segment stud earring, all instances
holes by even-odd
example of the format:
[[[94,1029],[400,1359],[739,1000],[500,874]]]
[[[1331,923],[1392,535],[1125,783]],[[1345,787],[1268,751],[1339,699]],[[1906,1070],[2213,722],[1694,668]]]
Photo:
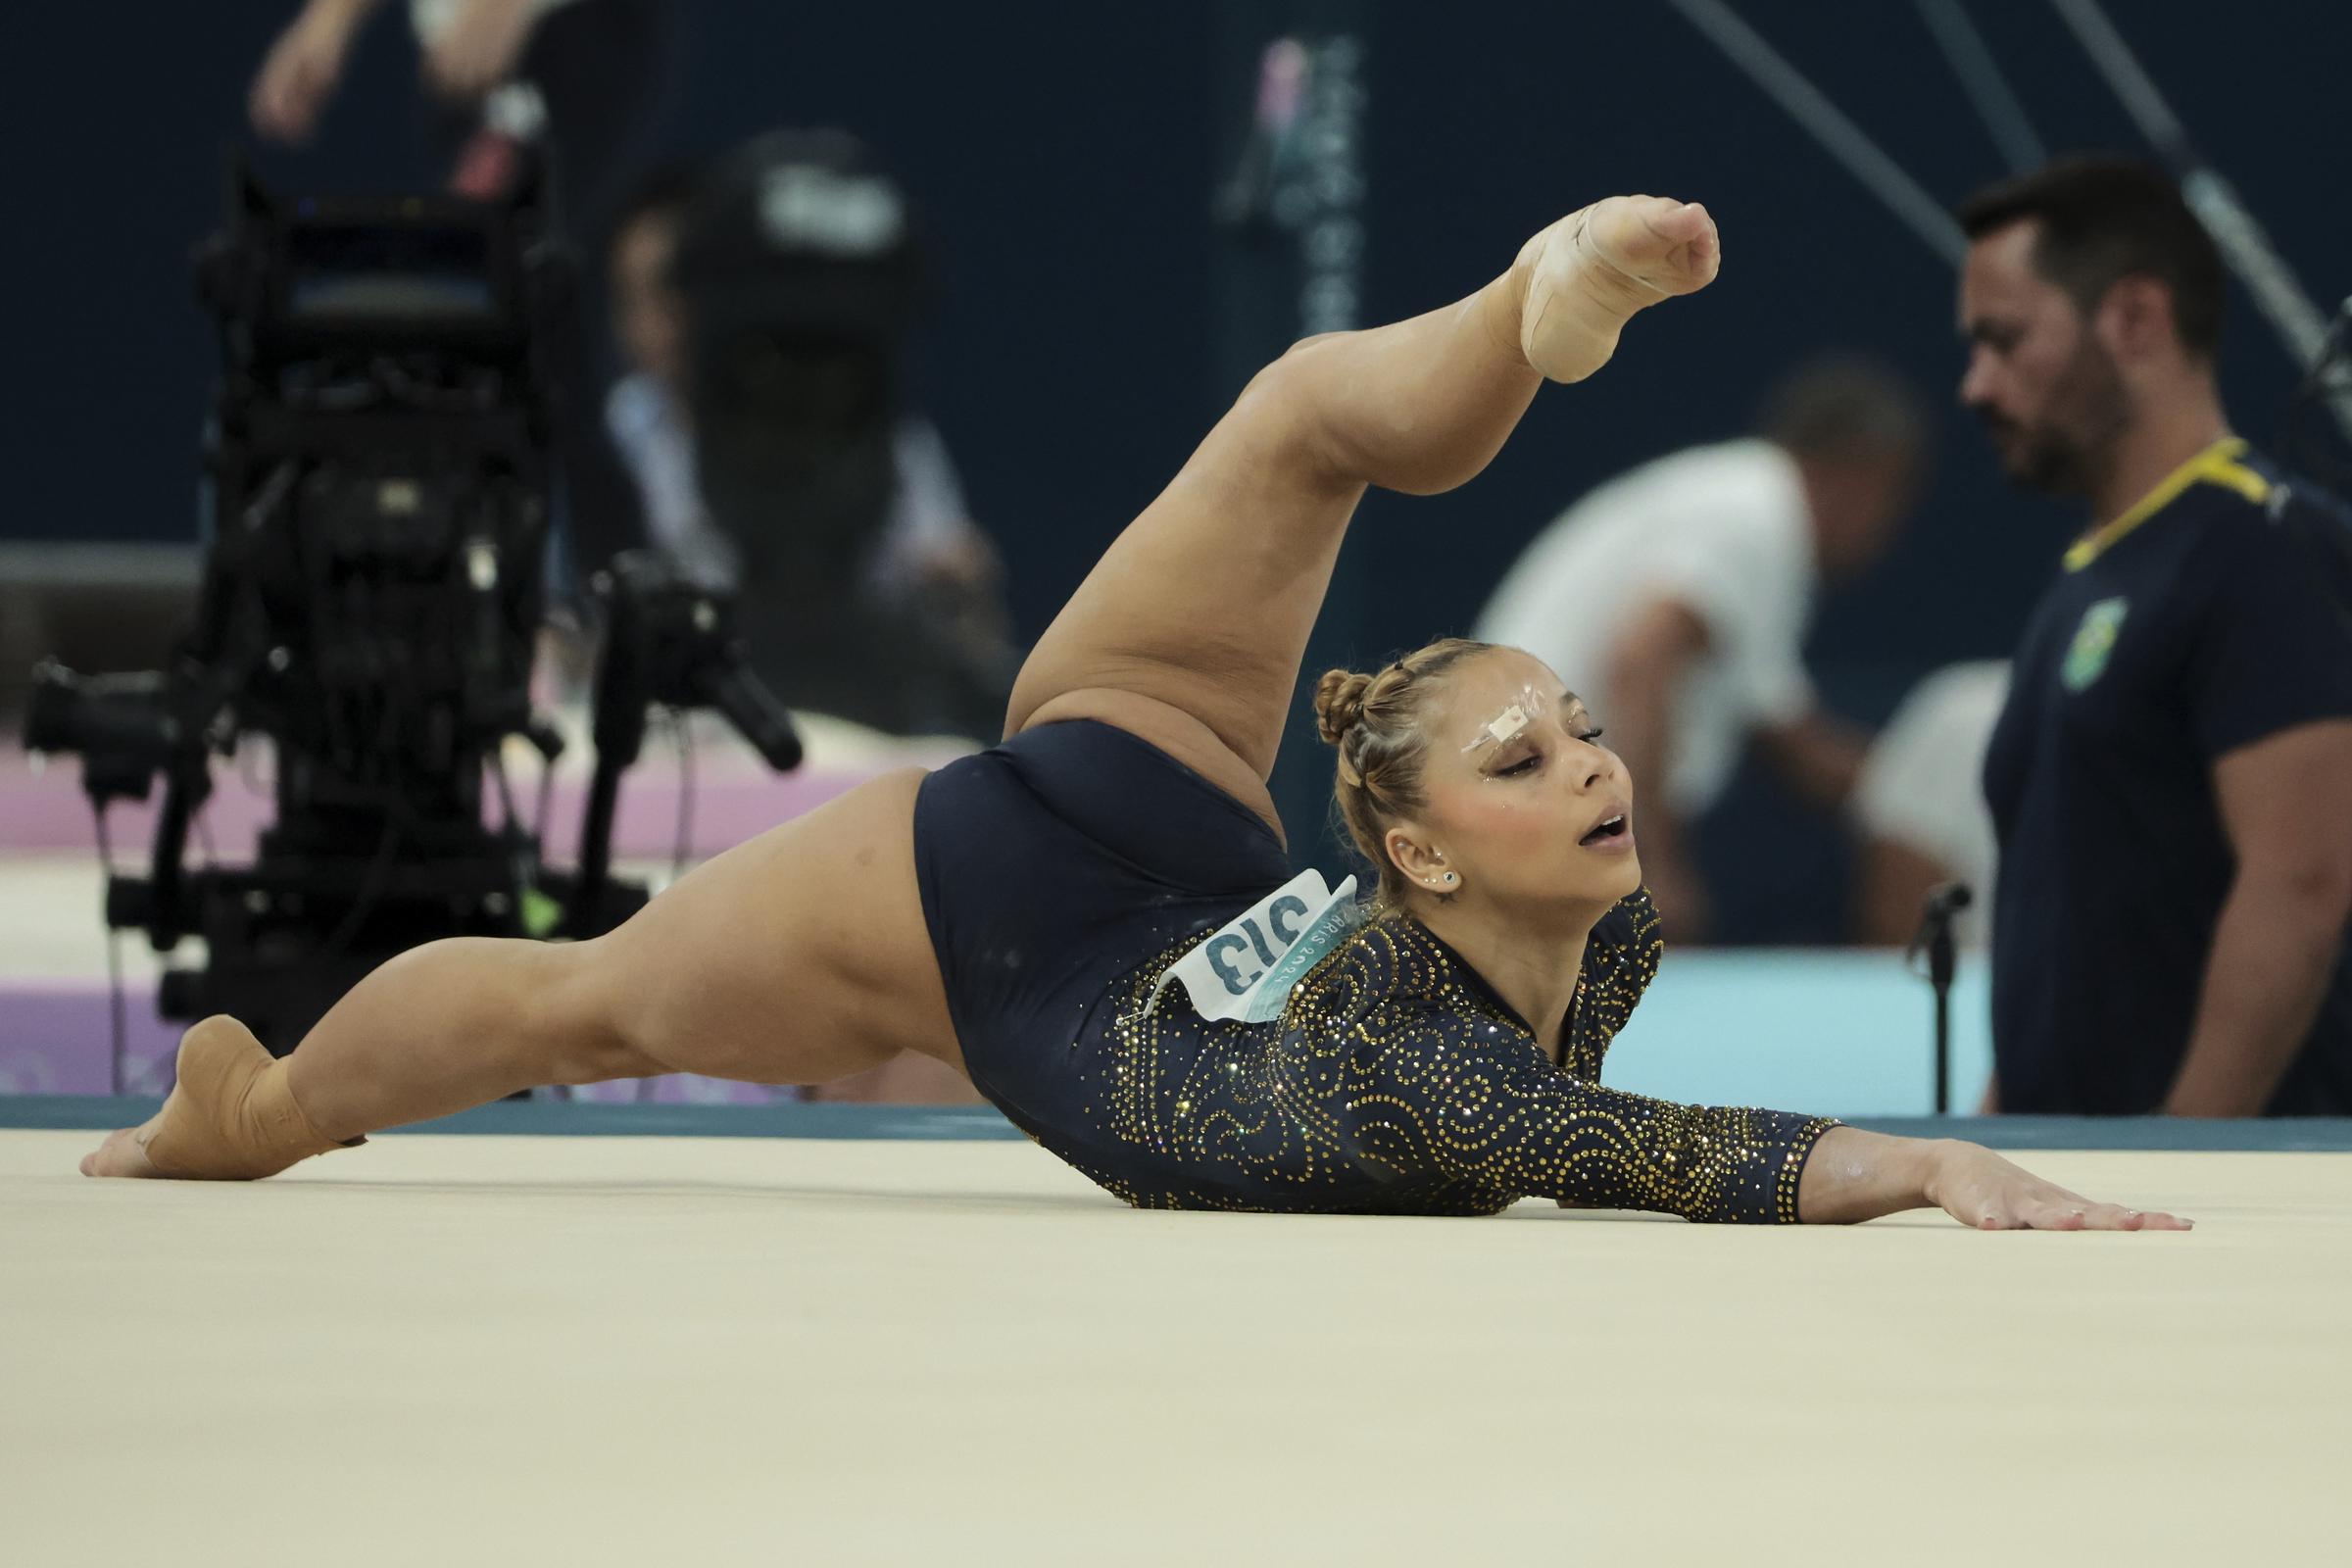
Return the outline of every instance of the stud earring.
[[[1449,870],[1445,875],[1444,880],[1446,884],[1452,885],[1458,881],[1457,874]]]

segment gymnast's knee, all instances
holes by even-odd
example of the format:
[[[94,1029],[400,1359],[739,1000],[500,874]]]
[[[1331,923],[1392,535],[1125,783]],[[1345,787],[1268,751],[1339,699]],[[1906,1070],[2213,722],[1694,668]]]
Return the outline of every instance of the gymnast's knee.
[[[548,1084],[574,1085],[655,1076],[666,1071],[653,1051],[654,1033],[643,998],[622,982],[605,939],[547,945],[528,1010],[535,1054]]]
[[[1365,422],[1393,416],[1382,401],[1350,396],[1349,383],[1363,374],[1361,363],[1348,358],[1346,346],[1365,335],[1357,331],[1331,331],[1300,339],[1255,374],[1236,403],[1258,439],[1260,463],[1279,464],[1299,488],[1319,494],[1345,494],[1371,482],[1411,494],[1428,494],[1454,487],[1468,475],[1446,470],[1426,475],[1397,466],[1396,449],[1412,433],[1409,417],[1393,428]]]
[[[1299,340],[1254,374],[1237,398],[1233,409],[1251,432],[1259,464],[1284,463],[1319,480],[1337,480],[1340,455],[1328,416],[1328,379],[1333,374],[1319,351],[1355,333],[1326,332]]]

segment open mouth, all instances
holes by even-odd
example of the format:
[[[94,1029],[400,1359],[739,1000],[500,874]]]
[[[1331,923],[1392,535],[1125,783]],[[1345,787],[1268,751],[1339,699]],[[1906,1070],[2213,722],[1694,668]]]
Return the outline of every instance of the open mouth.
[[[1630,827],[1626,815],[1619,813],[1606,818],[1580,839],[1580,845],[1590,848],[1608,848],[1623,844],[1630,838]]]

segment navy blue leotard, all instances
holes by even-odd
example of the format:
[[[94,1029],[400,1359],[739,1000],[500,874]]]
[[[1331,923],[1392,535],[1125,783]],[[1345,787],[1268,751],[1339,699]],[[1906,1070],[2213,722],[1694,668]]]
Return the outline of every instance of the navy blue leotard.
[[[1153,998],[1154,981],[1204,937],[1289,880],[1290,868],[1273,832],[1241,803],[1143,740],[1100,721],[1044,724],[926,778],[914,813],[922,904],[966,1064],[978,1089],[1040,1145],[1137,1207],[1486,1215],[1529,1195],[1721,1221],[1794,1221],[1801,1168],[1829,1120],[1765,1110],[1684,1106],[1599,1087],[1602,1056],[1658,964],[1657,917],[1644,892],[1623,901],[1592,933],[1559,1064],[1538,1048],[1533,1032],[1462,958],[1409,915],[1390,911],[1363,923],[1305,973],[1278,1017],[1265,1022],[1205,1021],[1177,985]]]

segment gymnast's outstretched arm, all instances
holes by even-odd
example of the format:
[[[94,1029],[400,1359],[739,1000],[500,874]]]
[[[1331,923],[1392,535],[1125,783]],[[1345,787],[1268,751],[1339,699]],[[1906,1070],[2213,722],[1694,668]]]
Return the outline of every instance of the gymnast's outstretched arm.
[[[1910,1209],[1936,1207],[1979,1229],[2156,1230],[2188,1228],[2173,1215],[2094,1201],[2029,1173],[1987,1150],[1959,1141],[1890,1137],[1782,1111],[1679,1104],[1593,1084],[1559,1070],[1530,1042],[1474,1039],[1480,1021],[1413,1006],[1399,1006],[1365,1021],[1360,1033],[1380,1046],[1360,1066],[1366,1080],[1351,1093],[1345,1134],[1350,1158],[1406,1180],[1425,1173],[1561,1201],[1565,1207],[1642,1209],[1709,1222],[1853,1223]]]

